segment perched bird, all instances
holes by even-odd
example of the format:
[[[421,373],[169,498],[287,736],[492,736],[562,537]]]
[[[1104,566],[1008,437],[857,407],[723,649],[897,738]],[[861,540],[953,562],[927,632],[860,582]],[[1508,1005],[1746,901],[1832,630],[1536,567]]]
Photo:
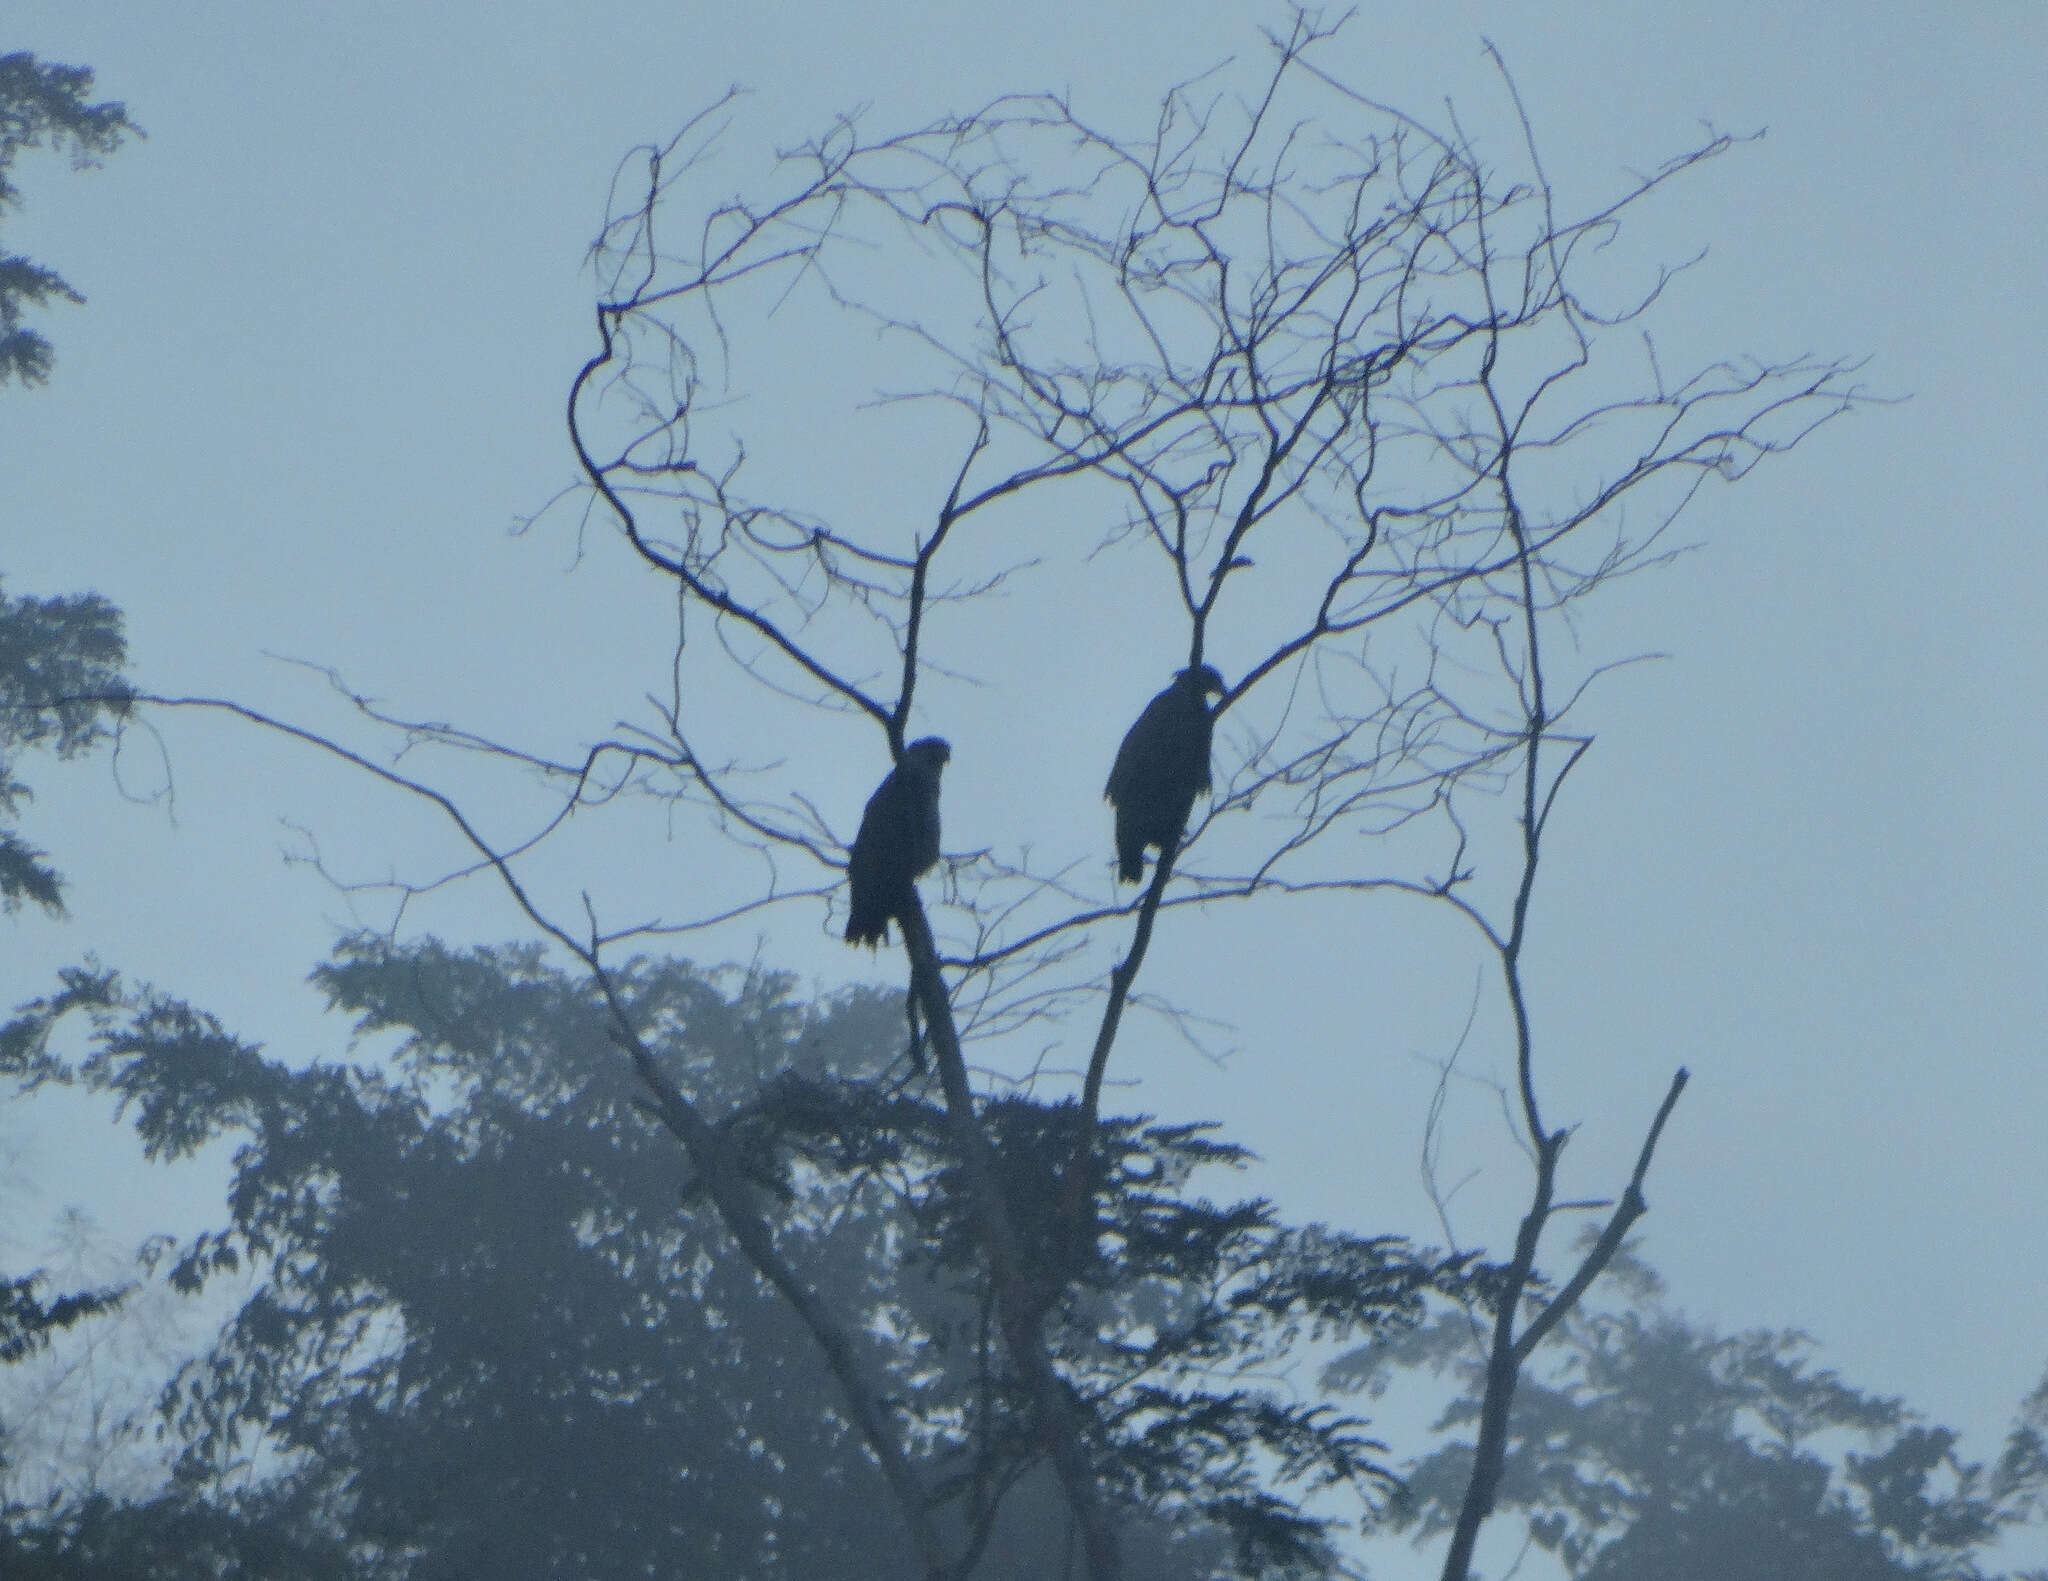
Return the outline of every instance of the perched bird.
[[[951,754],[945,740],[929,736],[909,744],[898,763],[868,800],[849,860],[851,895],[845,938],[851,944],[877,945],[886,939],[888,921],[898,917],[914,894],[914,880],[937,863],[940,852],[940,775]]]
[[[1204,665],[1179,671],[1171,684],[1149,702],[1122,741],[1104,792],[1115,809],[1115,834],[1120,882],[1142,882],[1145,848],[1154,846],[1163,852],[1183,835],[1197,795],[1211,789],[1211,742],[1214,716],[1205,699],[1227,691],[1217,670]]]

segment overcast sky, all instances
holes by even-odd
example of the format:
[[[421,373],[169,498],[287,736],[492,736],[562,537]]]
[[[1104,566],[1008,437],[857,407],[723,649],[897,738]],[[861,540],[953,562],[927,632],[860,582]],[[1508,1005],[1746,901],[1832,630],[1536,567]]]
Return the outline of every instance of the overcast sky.
[[[1580,1123],[1569,1187],[1590,1196],[1618,1186],[1673,1066],[1695,1072],[1655,1168],[1641,1243],[1684,1307],[1721,1324],[1806,1327],[1848,1377],[1963,1427],[1984,1457],[2048,1359],[2048,949],[2041,525],[2048,208],[2048,12],[2031,4],[1827,9],[1731,4],[1361,7],[1333,57],[1348,78],[1430,119],[1451,99],[1483,123],[1501,107],[1481,41],[1501,47],[1564,194],[1589,205],[1712,127],[1768,135],[1707,169],[1622,244],[1643,265],[1708,251],[1668,310],[1670,335],[1729,354],[1868,356],[1867,387],[1911,399],[1842,420],[1738,487],[1704,492],[1681,532],[1701,552],[1614,590],[1583,638],[1595,656],[1670,655],[1612,680],[1591,705],[1599,745],[1573,784],[1539,902],[1532,968],[1549,1114]],[[764,152],[863,104],[877,126],[916,123],[1008,90],[1066,89],[1085,114],[1142,135],[1166,86],[1257,44],[1258,7],[1189,4],[432,6],[94,5],[15,0],[0,45],[91,67],[150,134],[88,176],[28,155],[6,244],[61,270],[90,303],[39,317],[58,350],[50,387],[0,392],[0,568],[13,594],[97,589],[126,609],[139,680],[326,718],[319,680],[266,654],[318,661],[402,710],[569,752],[664,685],[670,593],[562,510],[514,535],[573,475],[560,415],[570,376],[591,348],[587,251],[623,152],[668,134],[732,83],[750,87],[734,146]],[[439,829],[327,768],[226,727],[164,723],[176,814],[123,801],[105,765],[27,767],[41,795],[28,828],[72,878],[70,920],[9,920],[0,995],[12,1004],[86,952],[188,996],[288,1058],[343,1049],[302,980],[341,926],[386,920],[280,856],[309,830],[345,877],[417,871],[451,854]],[[1169,981],[1229,1025],[1214,1063],[1149,1029],[1126,1062],[1124,1105],[1175,1118],[1218,1116],[1272,1160],[1264,1186],[1296,1214],[1435,1237],[1415,1165],[1433,1070],[1455,1044],[1483,964],[1447,920],[1394,905],[1172,919]],[[1165,675],[1151,660],[1086,700],[997,687],[986,707],[1060,722],[1082,781],[1098,782],[1123,723]],[[687,947],[701,960],[763,958],[821,986],[896,969],[847,955],[814,907]],[[1464,1106],[1453,1150],[1481,1179],[1458,1200],[1460,1235],[1504,1253],[1525,1180],[1482,1103]],[[960,755],[948,777],[949,846],[990,844],[1021,806],[1015,778]],[[74,1197],[120,1224],[134,1211],[89,1197],[111,1131],[23,1140],[50,1207]],[[468,890],[409,919],[465,939],[515,938],[518,921],[493,894]],[[579,858],[651,883],[687,882],[693,849],[618,843]],[[844,835],[883,764],[869,741],[819,786]],[[1092,788],[1041,813],[1107,842]],[[121,765],[131,789],[162,782],[157,749],[136,743]],[[1479,1075],[1504,1070],[1499,1042],[1465,1056]],[[959,744],[987,722],[938,720]]]

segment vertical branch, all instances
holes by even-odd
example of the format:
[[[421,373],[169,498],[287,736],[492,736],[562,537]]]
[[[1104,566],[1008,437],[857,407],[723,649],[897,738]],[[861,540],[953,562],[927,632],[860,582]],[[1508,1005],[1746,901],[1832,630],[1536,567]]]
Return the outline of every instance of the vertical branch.
[[[1522,805],[1519,817],[1523,848],[1522,868],[1516,888],[1509,931],[1500,948],[1502,969],[1515,1024],[1518,1084],[1526,1128],[1541,1161],[1551,1142],[1542,1123],[1533,1081],[1533,1042],[1520,968],[1521,955],[1540,857],[1543,826],[1539,811],[1540,753],[1548,723],[1537,612],[1527,533],[1507,477],[1508,446],[1504,445],[1500,473],[1508,525],[1515,545],[1525,630]]]
[[[730,1158],[720,1134],[677,1087],[634,1026],[611,977],[592,951],[585,957],[613,1018],[615,1042],[626,1052],[663,1123],[701,1173],[705,1188],[729,1234],[756,1270],[787,1302],[813,1338],[837,1381],[862,1438],[889,1487],[928,1581],[944,1581],[953,1573],[929,1512],[927,1498],[883,1405],[883,1392],[870,1381],[857,1340],[813,1287],[799,1275],[775,1245],[774,1232],[750,1201],[750,1187]]]
[[[1515,441],[1492,382],[1499,329],[1497,318],[1488,337],[1479,381],[1494,409],[1500,447],[1497,470],[1505,521],[1514,546],[1524,641],[1518,690],[1523,708],[1519,822],[1522,852],[1510,924],[1504,936],[1487,930],[1496,950],[1512,1015],[1521,1113],[1536,1165],[1532,1191],[1496,1299],[1473,1463],[1442,1570],[1442,1581],[1467,1581],[1479,1531],[1494,1508],[1505,1467],[1511,1410],[1521,1370],[1539,1342],[1569,1311],[1618,1250],[1630,1225],[1648,1209],[1641,1188],[1658,1139],[1688,1076],[1679,1070],[1642,1146],[1633,1176],[1601,1236],[1556,1298],[1518,1336],[1515,1323],[1535,1273],[1536,1257],[1555,1197],[1557,1167],[1571,1132],[1545,1129],[1533,1081],[1533,1036],[1521,968],[1529,915],[1548,817],[1561,783],[1586,752],[1589,743],[1579,742],[1545,788],[1540,753],[1550,722],[1545,693],[1540,617],[1529,535],[1515,496],[1509,469]],[[1478,267],[1486,272],[1483,247]]]
[[[990,441],[990,430],[984,418],[958,470],[931,536],[918,546],[913,563],[907,604],[898,701],[885,722],[893,759],[900,762],[905,746],[905,737],[916,681],[922,625],[928,602],[927,593],[930,566],[960,515],[961,496],[970,468]]]
[[[1117,1581],[1121,1573],[1119,1547],[1086,1442],[1082,1411],[1053,1364],[1044,1336],[1044,1317],[1060,1291],[1058,1270],[1033,1269],[1026,1258],[1004,1200],[989,1140],[982,1130],[934,940],[921,903],[914,890],[898,917],[911,967],[911,991],[922,1010],[940,1074],[948,1122],[968,1188],[969,1206],[994,1284],[998,1320],[1009,1355],[1025,1384],[1070,1510],[1081,1535],[1090,1581]]]
[[[1478,382],[1491,409],[1499,448],[1495,467],[1504,522],[1513,543],[1524,644],[1517,691],[1522,704],[1521,862],[1508,929],[1496,946],[1513,1020],[1518,1086],[1524,1123],[1536,1166],[1532,1192],[1496,1301],[1473,1467],[1445,1561],[1443,1581],[1466,1581],[1479,1529],[1493,1509],[1505,1460],[1509,1416],[1524,1354],[1516,1344],[1515,1321],[1533,1272],[1542,1234],[1554,1198],[1557,1165],[1570,1132],[1549,1133],[1543,1125],[1533,1079],[1533,1039],[1520,966],[1544,829],[1540,812],[1541,748],[1548,725],[1539,618],[1528,531],[1516,500],[1511,469],[1516,430],[1504,410],[1495,380],[1502,332],[1502,311],[1494,296],[1483,198],[1474,205],[1478,245],[1472,269],[1488,306]]]
[[[1060,1261],[1057,1276],[1064,1281],[1083,1265],[1096,1241],[1095,1192],[1099,1169],[1098,1131],[1101,1090],[1125,1006],[1149,948],[1160,903],[1181,843],[1177,839],[1161,850],[1150,885],[1143,899],[1129,950],[1112,970],[1107,1000],[1087,1067],[1073,1149],[1066,1162],[1057,1205]]]
[[[1169,849],[1162,849],[1154,868],[1152,880],[1141,902],[1130,948],[1111,973],[1108,995],[1084,1079],[1082,1109],[1084,1136],[1091,1137],[1099,1114],[1101,1088],[1126,1004],[1149,948],[1157,913],[1182,842],[1177,839]]]

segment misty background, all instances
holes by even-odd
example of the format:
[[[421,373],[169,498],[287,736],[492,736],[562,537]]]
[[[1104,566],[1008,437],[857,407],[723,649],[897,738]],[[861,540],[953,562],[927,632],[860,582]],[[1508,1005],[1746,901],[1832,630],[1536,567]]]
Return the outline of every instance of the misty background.
[[[1485,39],[1507,60],[1559,192],[1586,208],[1711,127],[1760,137],[1681,183],[1618,242],[1632,270],[1699,255],[1656,324],[1670,355],[1868,356],[1863,387],[1881,397],[1731,489],[1707,488],[1676,530],[1696,551],[1608,590],[1577,633],[1588,662],[1663,654],[1603,678],[1580,719],[1599,736],[1552,831],[1530,957],[1547,1113],[1572,1124],[1568,1194],[1612,1194],[1675,1065],[1694,1074],[1659,1152],[1638,1241],[1687,1312],[1720,1325],[1808,1329],[1831,1367],[1955,1426],[1986,1457],[2048,1360],[2048,1068],[2043,571],[2038,549],[2048,266],[2048,17],[2020,4],[1787,16],[1767,5],[1526,7],[1361,7],[1335,47],[1349,77],[1428,118],[1449,102],[1483,145],[1511,128]],[[0,566],[14,595],[97,590],[126,611],[134,675],[152,690],[231,697],[313,725],[342,717],[318,665],[398,712],[569,755],[667,686],[674,596],[559,493],[574,481],[561,407],[593,339],[586,257],[622,156],[742,84],[729,145],[740,168],[858,108],[871,125],[914,125],[1011,90],[1062,89],[1082,114],[1137,136],[1166,87],[1255,47],[1282,15],[1242,6],[608,6],[599,25],[544,7],[90,7],[15,5],[0,47],[86,65],[148,132],[93,174],[30,155],[8,246],[58,267],[90,303],[40,315],[58,355],[48,388],[0,394]],[[1504,1254],[1526,1182],[1486,1083],[1507,1073],[1487,965],[1447,916],[1396,898],[1342,914],[1290,902],[1179,913],[1151,986],[1208,1016],[1192,1044],[1156,1021],[1133,1028],[1117,1105],[1177,1119],[1217,1118],[1265,1160],[1255,1181],[1293,1216],[1441,1238],[1417,1163],[1440,1064],[1464,1043],[1444,1154],[1458,1240]],[[425,814],[281,743],[183,716],[131,734],[118,760],[36,765],[26,830],[68,876],[67,919],[10,918],[0,988],[10,1006],[88,953],[191,998],[285,1058],[338,1056],[346,1034],[304,979],[344,927],[393,925],[390,897],[328,882],[437,872],[462,858]],[[1108,852],[1100,783],[1120,731],[1173,664],[1170,611],[1102,605],[1056,633],[1028,606],[989,615],[1001,673],[922,724],[949,736],[947,848],[997,846],[1027,829]],[[5,1120],[9,1178],[11,1257],[46,1261],[51,1222],[75,1204],[116,1244],[211,1222],[219,1172],[151,1170],[103,1105],[48,1094]],[[875,453],[809,426],[807,348],[784,346],[746,420],[807,465],[794,490],[868,522],[921,522],[953,456]],[[733,860],[647,823],[584,842],[561,861],[619,914],[669,914]],[[816,901],[676,943],[700,963],[759,960],[818,986],[900,983],[900,956],[849,953]],[[852,721],[800,751],[842,838],[887,763]],[[467,942],[520,937],[519,918],[480,881],[415,899],[397,925]],[[705,724],[745,752],[739,711]]]

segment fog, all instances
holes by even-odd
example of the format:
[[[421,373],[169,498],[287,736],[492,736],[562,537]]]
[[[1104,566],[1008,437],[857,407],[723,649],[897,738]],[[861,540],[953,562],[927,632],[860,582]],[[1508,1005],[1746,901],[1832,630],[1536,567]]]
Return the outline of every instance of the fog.
[[[1486,42],[1506,61],[1559,194],[1585,210],[1711,130],[1755,134],[1623,228],[1612,267],[1631,276],[1695,258],[1656,319],[1661,356],[1865,359],[1866,404],[1734,486],[1703,489],[1672,533],[1690,551],[1604,590],[1571,633],[1578,668],[1656,655],[1602,677],[1575,720],[1596,738],[1552,825],[1527,958],[1546,1115],[1572,1128],[1565,1194],[1612,1198],[1676,1067],[1693,1073],[1656,1157],[1636,1242],[1684,1310],[1720,1327],[1801,1328],[1845,1377],[1956,1427],[1985,1459],[2048,1362],[2044,908],[2048,577],[2037,549],[2048,245],[2048,19],[2023,7],[1879,8],[1850,27],[1768,6],[1571,8],[1455,5],[1354,15],[1333,58],[1384,102],[1460,123],[1511,163],[1513,118]],[[0,45],[90,67],[148,133],[93,173],[25,155],[6,246],[60,269],[88,301],[40,313],[58,358],[47,388],[0,390],[0,570],[12,595],[97,590],[126,611],[134,675],[153,692],[227,697],[323,729],[349,723],[325,671],[391,710],[568,758],[669,691],[676,600],[581,503],[562,416],[571,378],[595,345],[588,260],[621,159],[742,85],[717,182],[735,185],[847,109],[877,128],[915,125],[1011,91],[1061,90],[1085,118],[1142,137],[1167,87],[1260,47],[1257,14],[1235,6],[606,8],[601,26],[548,6],[83,8],[27,0]],[[1156,1017],[1130,1031],[1109,1105],[1173,1120],[1216,1119],[1264,1159],[1252,1183],[1294,1217],[1443,1241],[1420,1161],[1443,1062],[1458,1055],[1440,1167],[1459,1243],[1506,1255],[1528,1179],[1492,1091],[1513,1060],[1491,964],[1454,918],[1411,897],[1220,904],[1171,914],[1148,990],[1196,1013],[1187,1037]],[[376,880],[443,873],[468,859],[438,816],[297,745],[229,721],[167,714],[128,734],[118,758],[25,765],[37,797],[22,825],[69,879],[67,917],[10,917],[0,987],[11,1007],[87,955],[184,996],[289,1062],[345,1054],[348,1036],[304,979],[347,927],[488,943],[531,934],[487,877],[397,902]],[[1175,663],[1173,611],[1081,592],[1053,619],[1022,595],[978,611],[913,725],[948,735],[947,849],[1108,849],[1100,783],[1119,733]],[[897,384],[882,337],[806,341],[808,319],[726,326],[755,362],[742,413],[785,497],[847,522],[919,526],[959,461],[902,414],[845,407]],[[45,1258],[44,1221],[83,1208],[111,1246],[212,1221],[221,1167],[152,1169],[103,1107],[38,1098],[9,1116],[11,1267]],[[542,871],[553,901],[595,891],[612,920],[690,915],[749,876],[746,859],[651,816],[576,827]],[[694,717],[715,749],[756,763],[796,759],[842,840],[887,761],[873,726],[841,716],[794,745],[744,696],[702,693]],[[901,954],[848,952],[813,899],[662,944],[705,964],[758,961],[822,990],[853,980],[901,986]],[[1085,1061],[1085,1017],[1004,1058],[1070,1072]],[[501,836],[538,808],[479,769],[449,787],[482,798]],[[1251,746],[1224,716],[1218,772]]]

